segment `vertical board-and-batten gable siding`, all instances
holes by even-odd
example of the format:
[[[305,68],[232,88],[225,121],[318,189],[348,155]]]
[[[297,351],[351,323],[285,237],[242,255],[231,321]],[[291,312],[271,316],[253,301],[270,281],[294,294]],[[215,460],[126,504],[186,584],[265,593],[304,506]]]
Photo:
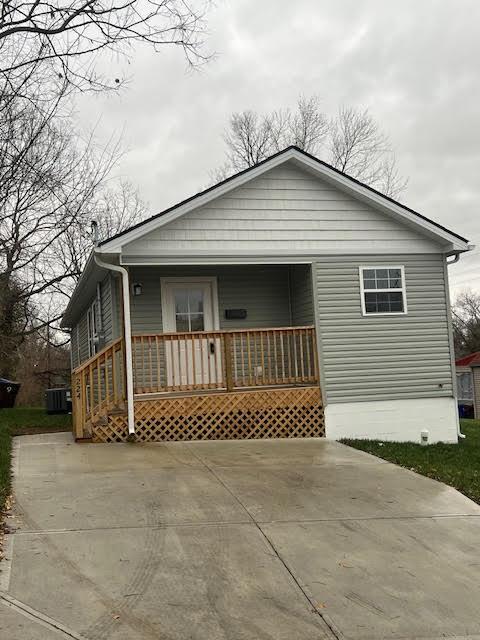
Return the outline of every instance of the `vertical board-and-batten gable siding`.
[[[451,359],[447,313],[447,295],[444,270],[444,258],[441,254],[399,255],[388,256],[351,256],[318,258],[313,267],[320,331],[321,355],[326,395],[328,403],[391,399],[453,396]],[[400,315],[362,316],[360,297],[359,265],[404,265],[408,314]]]
[[[142,295],[131,297],[132,332],[137,333],[159,333],[163,330],[160,286],[161,278],[176,277],[209,277],[213,276],[217,277],[220,329],[274,327],[291,326],[288,267],[281,265],[244,265],[239,266],[188,267],[130,267],[130,282],[142,283]],[[225,309],[246,309],[248,315],[245,320],[225,320]]]
[[[401,223],[385,213],[378,211],[291,163],[275,168],[201,207],[196,209],[124,246],[122,250],[125,256],[162,256],[177,252],[221,254],[240,252],[279,253],[296,251],[352,253],[422,253],[439,251],[439,246],[407,224]]]

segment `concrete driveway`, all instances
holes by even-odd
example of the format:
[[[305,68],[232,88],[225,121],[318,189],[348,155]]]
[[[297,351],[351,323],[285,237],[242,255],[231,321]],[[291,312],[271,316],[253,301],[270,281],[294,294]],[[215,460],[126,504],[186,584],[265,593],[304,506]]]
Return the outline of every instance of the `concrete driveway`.
[[[480,508],[453,489],[334,442],[315,440],[209,442],[136,445],[75,445],[67,433],[16,438],[14,471],[17,515],[10,522],[18,529],[7,537],[7,561],[1,565],[0,637],[10,640],[114,639],[217,640],[308,640],[338,638],[374,640],[381,638],[480,638]]]

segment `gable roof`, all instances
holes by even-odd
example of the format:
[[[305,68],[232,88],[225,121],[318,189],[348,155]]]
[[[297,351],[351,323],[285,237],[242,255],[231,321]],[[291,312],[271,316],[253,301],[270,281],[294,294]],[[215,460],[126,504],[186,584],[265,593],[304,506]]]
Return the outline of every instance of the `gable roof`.
[[[468,240],[410,208],[387,196],[295,146],[290,146],[255,165],[241,171],[210,187],[99,243],[99,251],[107,253],[118,253],[122,246],[142,236],[155,228],[162,226],[196,208],[202,206],[276,166],[291,160],[315,172],[339,187],[365,200],[370,204],[417,226],[430,235],[436,236],[436,239],[453,244],[453,251],[468,251]]]
[[[475,352],[456,360],[455,364],[460,367],[463,366],[467,367],[470,366],[480,366],[480,352]]]

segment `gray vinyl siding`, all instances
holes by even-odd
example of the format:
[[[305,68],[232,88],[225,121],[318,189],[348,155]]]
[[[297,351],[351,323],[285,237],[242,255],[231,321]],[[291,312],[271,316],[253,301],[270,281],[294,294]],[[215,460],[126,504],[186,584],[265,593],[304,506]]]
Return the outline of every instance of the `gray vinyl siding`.
[[[80,364],[78,356],[78,336],[77,325],[72,330],[70,336],[71,363],[71,368],[74,369]]]
[[[112,316],[112,339],[115,340],[123,335],[123,322],[122,301],[121,280],[120,276],[112,275],[111,278]]]
[[[103,346],[109,343],[113,340],[112,311],[112,280],[110,274],[102,281],[100,288],[101,304],[101,315],[103,335]]]
[[[311,265],[292,265],[290,268],[290,289],[292,316],[292,324],[295,326],[304,326],[314,324],[314,313],[312,289],[311,270]]]
[[[439,246],[417,230],[349,195],[325,181],[290,163],[275,168],[203,206],[198,208],[126,245],[122,251],[125,256],[212,255],[233,255],[246,252],[259,254],[299,252],[349,254],[362,253],[414,253],[439,252]]]
[[[393,255],[388,257],[373,255],[368,257],[362,256],[319,258],[313,267],[320,338],[320,346],[324,391],[329,403],[409,398],[452,396],[453,390],[449,333],[447,317],[447,294],[444,273],[444,259],[442,255]],[[359,265],[404,265],[408,315],[361,316]]]
[[[241,266],[191,267],[130,267],[130,282],[142,284],[142,294],[138,296],[131,296],[132,333],[161,333],[163,328],[162,321],[161,294],[160,279],[164,277],[196,277],[200,276],[217,277],[220,329],[246,328],[281,327],[291,325],[288,266],[280,265],[276,266],[247,265]],[[246,309],[248,315],[245,320],[225,320],[225,309]]]
[[[71,331],[71,341],[72,363],[75,368],[89,358],[88,343],[88,333],[87,310],[96,299],[96,295],[85,301],[84,309],[77,322]],[[109,275],[100,283],[100,308],[102,327],[102,335],[100,335],[99,350],[113,341],[113,318],[112,295],[112,281]]]
[[[80,364],[89,358],[88,345],[87,317],[85,311],[82,315],[78,323],[79,327],[79,344],[80,360]]]

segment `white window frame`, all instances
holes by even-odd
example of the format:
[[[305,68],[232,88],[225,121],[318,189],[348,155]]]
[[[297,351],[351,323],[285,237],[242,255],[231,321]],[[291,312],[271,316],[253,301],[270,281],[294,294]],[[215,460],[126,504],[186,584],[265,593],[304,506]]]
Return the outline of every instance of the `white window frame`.
[[[168,284],[174,284],[178,283],[185,284],[209,284],[211,288],[212,307],[213,319],[213,331],[219,330],[220,326],[219,309],[217,276],[197,277],[180,276],[182,277],[170,277],[160,278],[162,314],[162,327],[164,332],[174,332],[175,330],[168,322],[168,310],[170,310],[169,301],[167,293]]]
[[[407,315],[408,311],[407,302],[405,276],[405,270],[403,265],[361,265],[359,269],[360,289],[362,316],[367,317],[390,316]],[[401,271],[402,288],[365,289],[364,284],[364,279],[363,274],[365,270],[378,270],[381,269],[396,269]],[[365,302],[365,293],[387,293],[390,292],[402,293],[403,307],[403,311],[387,312],[367,312]]]
[[[457,392],[458,400],[459,402],[463,400],[469,402],[474,403],[474,389],[473,372],[470,368],[470,370],[458,371],[456,372]],[[461,380],[462,376],[468,376],[469,380],[469,385],[471,393],[470,397],[466,397],[460,393],[464,389],[461,389],[460,378]]]

